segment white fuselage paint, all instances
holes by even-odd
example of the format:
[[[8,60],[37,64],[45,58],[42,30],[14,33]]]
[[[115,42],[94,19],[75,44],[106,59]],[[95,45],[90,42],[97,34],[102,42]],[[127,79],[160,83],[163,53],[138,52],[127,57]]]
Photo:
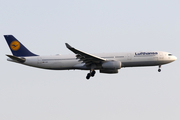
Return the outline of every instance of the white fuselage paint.
[[[121,67],[129,67],[148,66],[156,66],[166,64],[175,61],[177,58],[174,56],[170,55],[170,53],[166,52],[155,51],[154,53],[158,53],[156,54],[149,54],[153,52],[150,52],[148,55],[148,52],[139,52],[125,53],[121,53],[97,54],[93,54],[95,55],[105,59],[108,60],[120,61],[122,65]],[[91,68],[86,67],[85,64],[80,61],[80,62],[77,60],[75,55],[57,55],[53,56],[42,56],[24,57],[27,60],[23,63],[22,64],[30,66],[35,67],[46,69],[57,70],[66,70],[75,69],[88,70]],[[95,68],[96,70],[101,69],[101,66],[98,66]],[[8,61],[13,61],[12,59],[8,58]]]

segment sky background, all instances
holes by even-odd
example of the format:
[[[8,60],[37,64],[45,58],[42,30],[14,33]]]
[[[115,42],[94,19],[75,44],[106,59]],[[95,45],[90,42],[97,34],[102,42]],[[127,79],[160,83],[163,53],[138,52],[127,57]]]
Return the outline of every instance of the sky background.
[[[0,63],[0,119],[3,120],[121,120],[180,120],[180,82],[179,69],[180,63],[178,59],[175,62],[162,66],[162,73],[157,73],[158,67],[126,68],[122,68],[119,73],[110,75],[106,74],[101,74],[97,71],[96,76],[88,81],[85,78],[88,71],[73,70],[69,71],[53,71],[29,67],[14,63],[8,62],[5,54],[11,54],[10,50],[3,36],[7,34],[12,34],[25,45],[28,49],[37,54],[42,55],[69,54],[74,54],[65,47],[66,42],[79,49],[89,53],[129,52],[140,51],[149,51],[153,50],[170,52],[180,59],[180,0],[130,0],[126,1],[122,0],[97,0],[90,0],[86,1],[74,0],[53,0],[49,1],[45,0],[33,0],[29,1],[17,0],[0,0],[0,42],[1,46],[0,55],[1,56]]]

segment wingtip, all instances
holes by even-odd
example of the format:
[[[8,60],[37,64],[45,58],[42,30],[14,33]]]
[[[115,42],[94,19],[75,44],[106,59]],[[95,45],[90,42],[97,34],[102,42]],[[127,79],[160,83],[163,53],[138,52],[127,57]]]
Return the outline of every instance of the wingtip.
[[[73,48],[67,43],[65,43],[66,47],[69,48]]]

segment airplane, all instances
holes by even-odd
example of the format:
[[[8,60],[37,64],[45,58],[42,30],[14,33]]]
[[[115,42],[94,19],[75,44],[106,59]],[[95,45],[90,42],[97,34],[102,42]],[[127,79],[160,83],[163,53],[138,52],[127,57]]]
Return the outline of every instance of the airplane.
[[[95,70],[99,70],[100,73],[115,74],[116,72],[117,74],[119,69],[127,67],[132,67],[151,66],[158,66],[158,72],[161,72],[161,66],[165,64],[171,63],[177,59],[177,57],[168,52],[157,51],[143,52],[138,52],[116,53],[108,53],[94,54],[90,54],[75,48],[66,43],[65,44],[68,49],[74,53],[73,55],[64,55],[44,56],[36,55],[30,51],[20,42],[12,35],[4,35],[4,36],[11,51],[13,55],[5,55],[9,57],[7,60],[13,62],[33,67],[52,70],[76,70],[74,69],[83,70],[87,70],[91,71],[87,74],[86,79],[90,79],[90,77],[94,77],[96,72]]]

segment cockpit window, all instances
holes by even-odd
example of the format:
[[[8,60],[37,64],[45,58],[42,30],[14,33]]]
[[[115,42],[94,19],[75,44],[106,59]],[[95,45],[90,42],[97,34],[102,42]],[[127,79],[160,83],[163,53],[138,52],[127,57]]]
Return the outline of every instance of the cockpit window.
[[[168,54],[168,56],[172,56],[172,54]]]

